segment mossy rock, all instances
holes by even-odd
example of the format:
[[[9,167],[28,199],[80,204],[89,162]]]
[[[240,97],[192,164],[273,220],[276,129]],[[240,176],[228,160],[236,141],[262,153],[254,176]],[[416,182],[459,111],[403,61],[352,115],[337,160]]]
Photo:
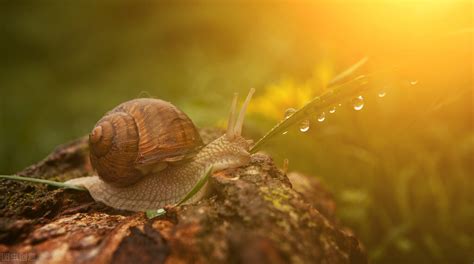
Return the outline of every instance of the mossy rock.
[[[146,218],[145,214],[116,210],[94,201],[87,192],[58,189],[42,185],[6,180],[0,180],[0,253],[14,253],[40,263],[128,263],[133,262],[158,263],[366,263],[366,255],[360,243],[349,230],[338,224],[334,216],[334,202],[325,189],[313,179],[294,173],[290,181],[285,173],[276,167],[270,157],[264,154],[254,154],[248,166],[216,173],[210,178],[213,194],[197,203],[170,209],[166,215],[151,220]],[[59,147],[43,161],[24,170],[19,174],[61,181],[94,173],[88,160],[87,139],[83,138]]]

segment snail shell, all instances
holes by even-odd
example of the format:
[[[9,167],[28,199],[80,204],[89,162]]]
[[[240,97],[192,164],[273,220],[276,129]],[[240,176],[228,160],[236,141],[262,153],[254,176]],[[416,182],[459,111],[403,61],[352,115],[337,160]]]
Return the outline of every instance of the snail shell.
[[[101,179],[106,182],[117,187],[123,187],[132,185],[150,173],[162,170],[172,163],[182,161],[192,156],[204,144],[195,126],[186,114],[170,103],[157,99],[143,98],[125,102],[110,111],[98,121],[89,136],[90,156],[92,164]]]

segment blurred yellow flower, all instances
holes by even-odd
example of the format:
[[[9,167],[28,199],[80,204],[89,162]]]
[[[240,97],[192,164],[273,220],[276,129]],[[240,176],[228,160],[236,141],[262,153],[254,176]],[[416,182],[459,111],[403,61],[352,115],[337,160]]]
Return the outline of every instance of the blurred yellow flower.
[[[312,80],[315,84],[315,88],[318,89],[319,87],[319,91],[315,91],[319,94],[323,92],[327,85],[332,79],[335,75],[334,66],[330,61],[324,60],[318,64],[315,68],[314,73]]]
[[[315,67],[314,75],[308,80],[300,83],[289,78],[281,80],[280,82],[269,85],[265,88],[264,93],[254,99],[249,106],[249,112],[262,114],[265,117],[277,120],[284,118],[284,113],[286,109],[291,108],[299,109],[307,103],[313,98],[323,92],[327,84],[333,76],[333,71],[330,63],[323,61]]]
[[[297,109],[301,107],[311,99],[314,94],[309,83],[308,82],[300,84],[288,79],[286,79],[278,83],[267,86],[264,93],[253,100],[252,104],[249,105],[249,112],[253,112],[262,114],[267,117],[274,119],[280,119],[284,117],[284,113],[287,108],[293,108]]]

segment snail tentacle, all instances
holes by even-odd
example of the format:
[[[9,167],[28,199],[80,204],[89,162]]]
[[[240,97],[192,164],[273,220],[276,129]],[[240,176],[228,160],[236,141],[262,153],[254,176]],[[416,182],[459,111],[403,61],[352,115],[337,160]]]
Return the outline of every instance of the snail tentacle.
[[[246,110],[255,91],[254,87],[253,89],[252,87],[249,92],[245,101],[244,102],[238,117],[236,124],[235,123],[234,133],[236,136],[240,136],[242,131]]]
[[[237,116],[236,115],[236,110],[238,97],[238,93],[234,93],[234,94],[231,106],[229,118],[228,123],[227,130],[226,134],[229,139],[232,139],[234,136],[234,128],[236,121]]]

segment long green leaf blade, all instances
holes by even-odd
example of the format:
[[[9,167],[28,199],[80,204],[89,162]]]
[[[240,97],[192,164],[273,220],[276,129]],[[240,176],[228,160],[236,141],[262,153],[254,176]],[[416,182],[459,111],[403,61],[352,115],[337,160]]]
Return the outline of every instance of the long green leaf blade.
[[[195,185],[191,190],[191,191],[186,194],[175,206],[178,206],[184,203],[194,196],[197,192],[199,192],[208,180],[210,176],[212,173],[213,166],[210,166],[206,171],[204,175]]]
[[[212,173],[212,171],[213,167],[211,165],[206,171],[205,173],[193,187],[179,202],[172,206],[174,207],[178,206],[184,203],[194,196],[195,194],[199,192],[206,183]],[[147,218],[150,219],[166,214],[166,210],[163,208],[159,208],[161,209],[153,210],[147,210],[146,213]]]
[[[367,84],[376,75],[375,73],[367,76],[362,75],[354,79],[338,85],[327,91],[320,96],[316,97],[300,109],[287,118],[283,120],[274,127],[251,147],[250,152],[254,153],[260,149],[263,145],[276,135],[281,134],[294,124],[302,121],[311,115],[323,111],[331,106],[335,105],[356,96],[370,88]]]
[[[352,75],[359,69],[364,65],[365,65],[368,60],[368,57],[365,57],[359,60],[359,61],[336,76],[327,84],[327,87],[331,87],[344,82],[348,78]]]
[[[166,214],[166,210],[163,208],[159,208],[161,209],[153,210],[147,210],[145,214],[148,219],[152,219],[159,216]]]
[[[48,185],[66,189],[72,189],[82,191],[86,191],[88,190],[84,188],[79,186],[74,185],[66,184],[62,182],[58,182],[49,180],[35,178],[16,175],[0,175],[0,178],[5,179],[19,181],[24,181],[28,182],[46,184]]]

